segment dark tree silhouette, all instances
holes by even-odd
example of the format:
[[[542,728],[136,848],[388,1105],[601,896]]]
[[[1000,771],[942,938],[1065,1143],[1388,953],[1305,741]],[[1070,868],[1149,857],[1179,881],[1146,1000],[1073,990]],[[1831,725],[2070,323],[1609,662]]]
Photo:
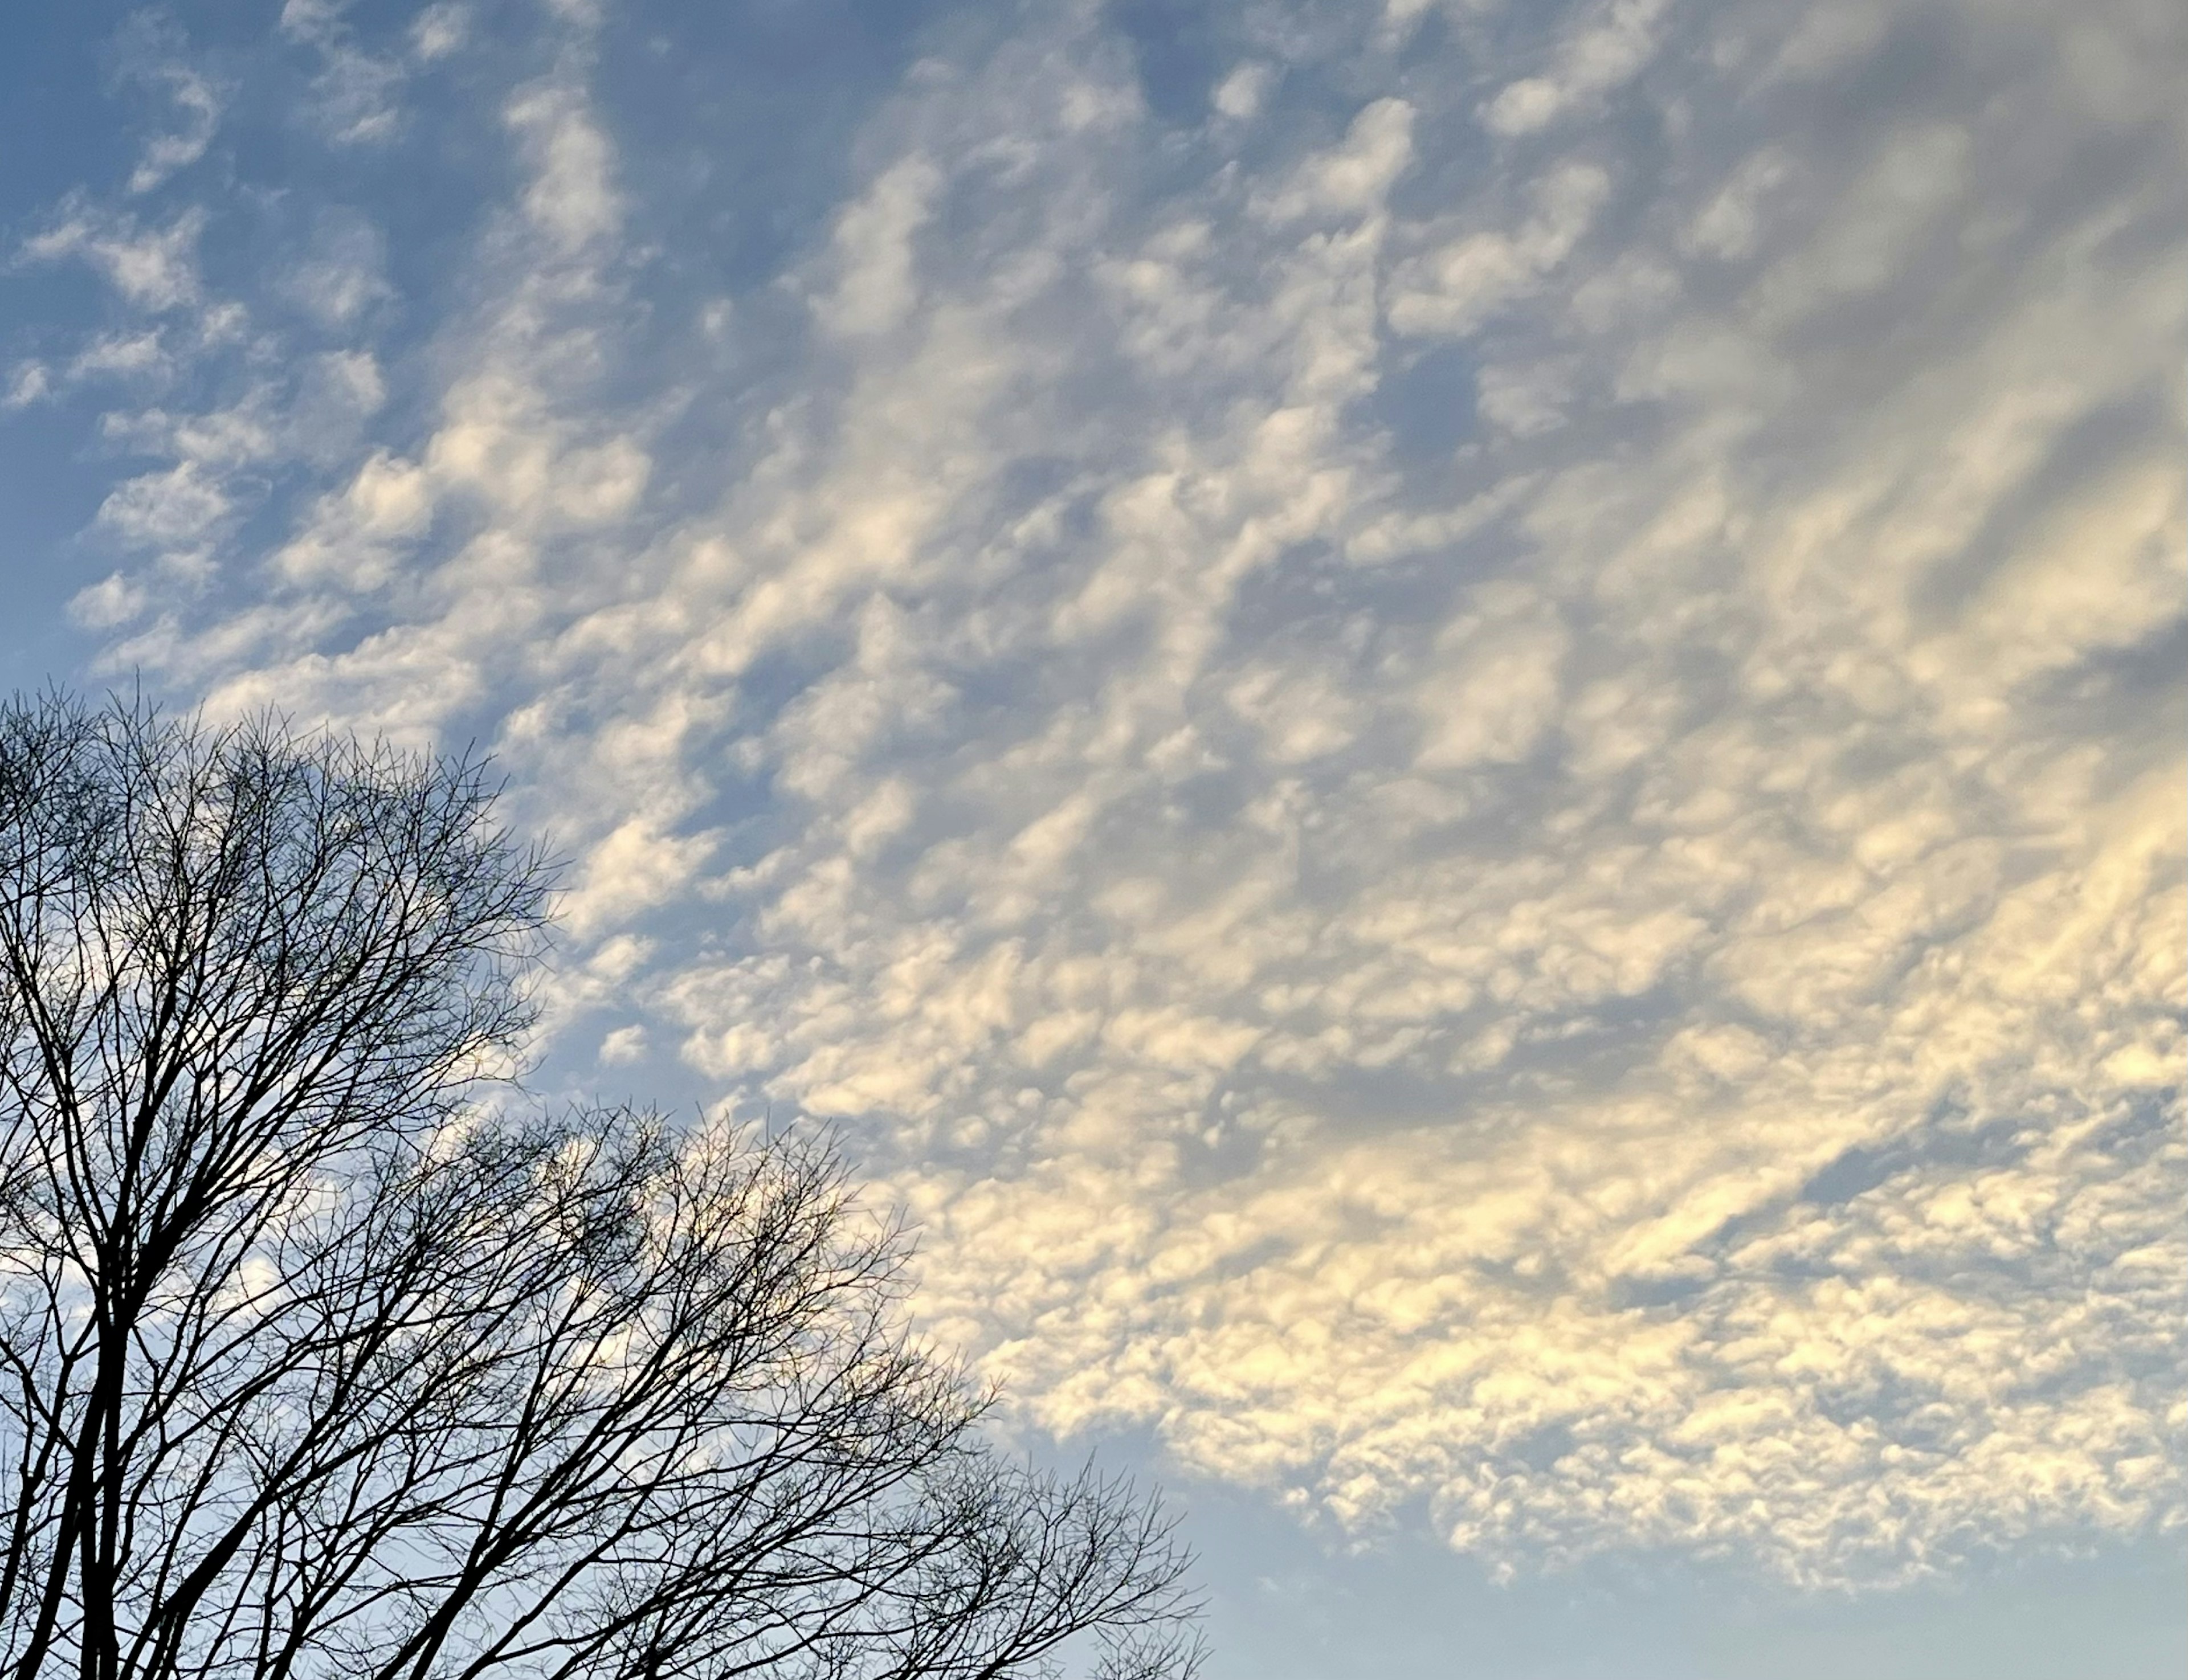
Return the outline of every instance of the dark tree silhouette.
[[[826,1148],[618,1109],[530,1117],[492,1077],[528,1021],[523,982],[544,936],[549,871],[496,824],[481,769],[256,723],[217,730],[137,707],[50,697],[0,707],[0,1652],[15,1680],[313,1677],[432,1680],[518,1674],[595,1680],[729,1677],[999,1677],[1052,1672],[1087,1634],[1086,1665],[1115,1677],[1185,1674],[1198,1655],[1181,1554],[1155,1505],[1091,1473],[1056,1479],[1006,1459],[977,1432],[984,1401],[903,1328],[900,1239],[858,1211],[844,1170]]]

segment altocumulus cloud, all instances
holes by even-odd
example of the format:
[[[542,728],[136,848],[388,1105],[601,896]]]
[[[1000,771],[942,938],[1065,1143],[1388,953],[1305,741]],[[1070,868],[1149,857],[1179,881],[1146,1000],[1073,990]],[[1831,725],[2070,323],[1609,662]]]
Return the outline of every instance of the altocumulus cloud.
[[[108,660],[224,710],[266,702],[416,740],[486,737],[578,859],[551,1026],[561,1055],[617,1065],[671,1046],[725,1097],[837,1118],[925,1227],[922,1305],[1052,1432],[1151,1428],[1177,1458],[1361,1531],[1424,1508],[1454,1543],[1520,1568],[1616,1546],[1736,1551],[1804,1581],[1902,1579],[1986,1546],[2065,1543],[2181,1521],[2182,1334],[2182,425],[2183,20],[2165,4],[1260,5],[1207,9],[1188,42],[1068,3],[941,24],[844,140],[846,165],[763,262],[713,260],[709,228],[761,215],[770,184],[719,178],[612,73],[660,22],[583,4],[433,8],[375,27],[291,0],[285,42],[217,84],[274,88],[345,170],[431,144],[461,107],[479,181],[460,270],[403,299],[399,240],[370,197],[291,227],[211,178],[217,82],[184,61],[142,72],[168,103],[133,174],[55,207],[17,260],[86,264],[113,292],[105,337],[9,377],[25,410],[104,392],[105,435],[142,456],[89,534],[124,557],[77,605]],[[215,273],[222,229],[256,214],[255,259]]]

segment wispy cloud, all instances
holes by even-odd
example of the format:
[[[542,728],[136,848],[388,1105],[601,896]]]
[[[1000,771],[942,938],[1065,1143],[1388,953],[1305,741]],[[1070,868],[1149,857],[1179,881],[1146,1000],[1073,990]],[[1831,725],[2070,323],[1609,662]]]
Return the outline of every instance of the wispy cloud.
[[[202,212],[193,208],[172,219],[164,228],[144,228],[133,216],[93,209],[80,202],[70,206],[57,223],[25,240],[21,254],[25,260],[41,263],[78,257],[96,268],[127,303],[157,313],[195,302],[200,294],[195,247],[206,220]]]
[[[285,0],[279,16],[278,31],[285,40],[310,50],[319,60],[303,106],[309,121],[335,144],[346,146],[385,143],[398,134],[403,119],[400,98],[409,70],[400,52],[374,53],[359,47],[347,16],[348,0]],[[411,44],[418,57],[429,61],[454,51],[463,41],[460,9],[438,6],[423,11],[414,23]]]

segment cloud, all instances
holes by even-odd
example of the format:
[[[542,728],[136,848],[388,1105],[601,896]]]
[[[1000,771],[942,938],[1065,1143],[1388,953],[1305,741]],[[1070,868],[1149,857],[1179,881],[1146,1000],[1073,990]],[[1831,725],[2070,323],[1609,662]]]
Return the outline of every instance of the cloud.
[[[188,42],[181,30],[155,11],[134,14],[121,26],[110,47],[117,62],[120,85],[166,104],[166,126],[146,142],[127,180],[126,192],[135,197],[153,190],[200,160],[207,151],[223,115],[222,90],[203,70],[191,64]]]
[[[183,120],[178,129],[149,140],[128,182],[128,190],[134,194],[149,191],[204,156],[218,124],[221,106],[212,87],[203,76],[178,67],[169,67],[161,73],[172,99]]]
[[[28,407],[48,397],[52,393],[54,384],[50,369],[42,363],[32,359],[18,364],[10,375],[6,396],[0,398],[0,408],[11,411]]]
[[[157,578],[121,572],[79,600],[128,658],[225,708],[268,700],[415,739],[482,732],[576,861],[570,953],[552,1018],[589,1079],[670,1045],[724,1097],[837,1118],[923,1226],[921,1308],[1053,1431],[1144,1426],[1193,1468],[1271,1490],[1356,1533],[1424,1511],[1452,1543],[1529,1566],[1637,1544],[1733,1554],[1808,1582],[1907,1579],[1984,1547],[2074,1543],[2180,1522],[2181,855],[2178,394],[2147,347],[2178,341],[2187,295],[2163,104],[2090,100],[2048,13],[1954,12],[1949,62],[1843,116],[1869,36],[1791,49],[1804,14],[1759,3],[1698,17],[1628,4],[1559,14],[1530,60],[1489,20],[1390,35],[1244,37],[1271,70],[1193,128],[1165,129],[1093,14],[1045,15],[915,67],[850,146],[843,188],[770,273],[736,279],[665,189],[567,37],[499,104],[519,172],[427,353],[349,345],[385,391],[306,469],[279,539],[245,554],[211,500],[303,388],[133,424],[169,458],[117,487],[111,526],[226,546],[230,575],[141,627]],[[78,206],[68,251],[149,237]],[[365,304],[323,318],[361,335],[383,328]],[[1831,97],[1779,99],[1794,64]],[[2106,181],[2076,163],[2103,121]]]
[[[329,38],[342,26],[342,15],[347,9],[347,0],[285,0],[277,20],[279,32],[290,40],[300,42],[317,42]]]
[[[1941,229],[1961,201],[1971,138],[1956,124],[1932,124],[1888,138],[1808,243],[1784,259],[1762,286],[1757,302],[1773,324],[1787,323],[1832,302],[1875,292],[1905,270],[1922,239]],[[1773,161],[1766,157],[1745,167],[1768,172]],[[1717,211],[1723,199],[1714,201],[1705,216]]]
[[[505,107],[505,120],[520,137],[534,171],[523,198],[524,210],[534,226],[550,234],[567,251],[613,234],[618,223],[618,206],[611,177],[611,149],[581,99],[569,86],[550,82],[525,89]]]
[[[287,41],[308,49],[317,57],[318,67],[303,104],[307,117],[329,140],[343,146],[383,144],[394,139],[405,120],[400,98],[409,71],[399,54],[375,54],[358,46],[348,17],[348,0],[285,0],[278,20],[278,33]],[[444,6],[429,8],[414,21],[411,43],[419,58],[428,60],[454,48],[461,37],[461,9]]]
[[[142,230],[133,217],[97,212],[78,206],[57,225],[25,241],[23,257],[40,263],[77,257],[99,270],[121,296],[132,304],[157,311],[171,310],[195,302],[200,285],[195,267],[195,245],[206,223],[203,212],[194,208],[178,216],[164,229]]]
[[[70,361],[65,375],[70,383],[93,378],[127,378],[167,374],[172,364],[161,331],[153,330],[104,333],[91,340]]]
[[[72,622],[93,630],[110,630],[138,617],[149,603],[144,581],[116,572],[76,593],[69,601],[68,612]]]
[[[1512,234],[1489,230],[1465,234],[1401,264],[1393,274],[1390,323],[1400,334],[1463,336],[1508,302],[1528,295],[1571,254],[1609,194],[1611,184],[1605,171],[1590,163],[1565,164],[1533,185],[1535,212]]]
[[[324,66],[314,82],[315,103],[312,115],[328,137],[338,144],[353,145],[387,142],[398,132],[404,118],[398,97],[404,80],[404,67],[394,59],[377,57],[344,45],[325,49]]]
[[[438,60],[460,50],[469,39],[471,21],[469,7],[443,1],[421,9],[411,25],[410,38],[414,54],[423,61]]]
[[[881,332],[899,324],[915,302],[913,236],[931,218],[931,199],[941,183],[941,176],[924,158],[914,155],[895,162],[876,180],[865,195],[839,217],[833,238],[840,267],[834,290],[816,306],[820,319],[834,330],[845,335]]]
[[[646,1052],[646,1036],[644,1028],[637,1025],[628,1025],[612,1030],[602,1040],[596,1058],[604,1065],[623,1065],[640,1060]]]
[[[1308,159],[1270,203],[1271,212],[1280,219],[1288,220],[1317,212],[1341,215],[1371,212],[1381,206],[1393,183],[1412,161],[1413,108],[1403,99],[1388,97],[1367,104],[1352,121],[1342,146]]]
[[[1249,121],[1260,110],[1276,77],[1274,67],[1262,61],[1239,65],[1221,80],[1210,98],[1212,107],[1221,116],[1235,121]]]
[[[1790,157],[1779,148],[1767,146],[1741,161],[1687,228],[1681,241],[1685,249],[1734,261],[1751,256],[1760,243],[1762,219],[1768,202],[1785,184],[1794,166]]]
[[[305,256],[289,272],[283,288],[290,300],[321,326],[338,330],[358,325],[368,311],[393,299],[393,290],[386,275],[385,238],[379,228],[359,215],[338,213],[324,216]]]
[[[1566,33],[1547,73],[1510,82],[1480,109],[1480,121],[1493,134],[1517,137],[1539,131],[1630,80],[1647,65],[1656,49],[1656,28],[1668,8],[1667,0],[1612,0],[1594,8]]]
[[[171,469],[129,479],[108,495],[98,510],[98,524],[114,532],[123,543],[133,547],[176,547],[192,543],[207,535],[230,512],[231,503],[218,484],[211,481],[195,462],[185,461]]]

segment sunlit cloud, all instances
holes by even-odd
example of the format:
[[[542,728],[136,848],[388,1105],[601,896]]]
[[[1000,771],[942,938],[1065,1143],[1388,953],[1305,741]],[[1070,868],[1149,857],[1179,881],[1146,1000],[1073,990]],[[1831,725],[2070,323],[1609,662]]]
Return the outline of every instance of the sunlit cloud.
[[[76,599],[109,658],[224,711],[267,702],[417,741],[487,740],[573,860],[549,1062],[612,1084],[671,1051],[721,1100],[835,1120],[922,1226],[925,1321],[1007,1382],[1016,1418],[1063,1436],[1143,1428],[1192,1469],[1260,1488],[1353,1535],[1407,1521],[1517,1569],[1626,1547],[1734,1554],[1806,1581],[1901,1580],[1990,1548],[2144,1533],[2180,1522],[2184,835],[2178,358],[2188,293],[2177,116],[2151,65],[2180,60],[2178,20],[2122,7],[2102,30],[2052,8],[1611,5],[1221,12],[1203,85],[1153,95],[1148,54],[1097,8],[1061,5],[933,42],[847,144],[848,172],[780,261],[743,273],[657,195],[673,160],[598,70],[613,17],[572,5],[516,18],[461,278],[419,322],[371,213],[330,216],[246,279],[207,278],[227,204],[87,194],[56,207],[20,259],[88,263],[118,319],[14,382],[25,405],[95,386],[135,451],[94,521],[119,567]],[[488,24],[438,5],[381,42],[333,5],[290,0],[296,110],[330,149],[401,145],[417,80],[465,62]],[[155,358],[202,403],[126,395]]]

